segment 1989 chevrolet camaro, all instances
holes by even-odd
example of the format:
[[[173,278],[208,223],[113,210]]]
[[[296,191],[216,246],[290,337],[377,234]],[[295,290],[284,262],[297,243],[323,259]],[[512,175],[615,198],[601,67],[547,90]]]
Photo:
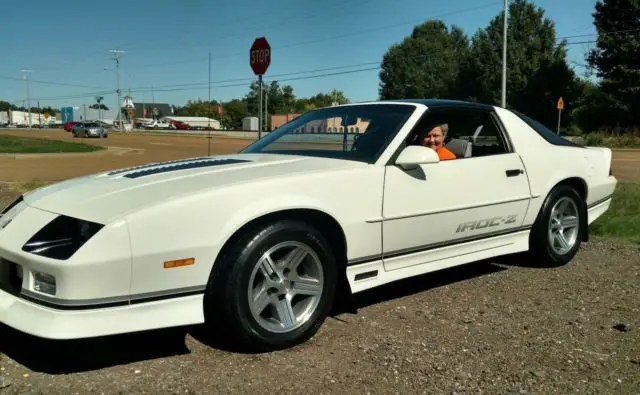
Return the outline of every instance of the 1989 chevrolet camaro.
[[[246,346],[264,350],[289,347],[307,340],[320,328],[338,295],[349,295],[396,280],[503,255],[526,252],[542,265],[553,266],[569,263],[588,236],[589,225],[609,208],[617,181],[611,172],[611,149],[575,145],[523,114],[491,105],[443,100],[406,100],[351,104],[309,111],[235,154],[185,159],[105,172],[62,182],[27,193],[4,209],[0,218],[0,321],[26,333],[50,339],[82,338],[201,323],[221,331]],[[442,161],[434,149],[422,145],[419,135],[446,123],[445,145],[457,158]]]

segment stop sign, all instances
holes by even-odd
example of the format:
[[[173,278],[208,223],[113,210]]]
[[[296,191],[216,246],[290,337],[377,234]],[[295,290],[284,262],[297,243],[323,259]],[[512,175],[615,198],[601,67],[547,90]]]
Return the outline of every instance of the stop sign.
[[[265,37],[261,37],[256,39],[255,40],[250,49],[250,65],[252,69],[256,75],[263,75],[266,71],[270,64],[271,47]]]

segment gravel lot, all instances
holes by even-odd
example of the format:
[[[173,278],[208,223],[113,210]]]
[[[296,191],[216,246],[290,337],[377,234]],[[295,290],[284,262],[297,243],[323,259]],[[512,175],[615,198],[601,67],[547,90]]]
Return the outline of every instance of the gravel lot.
[[[329,319],[314,339],[295,349],[268,354],[246,355],[228,350],[222,339],[208,345],[199,328],[182,328],[108,338],[66,342],[51,342],[21,334],[5,326],[0,326],[0,394],[169,393],[300,393],[425,393],[450,394],[559,393],[628,394],[640,391],[640,247],[596,238],[585,245],[575,260],[565,268],[541,269],[528,266],[515,256],[498,263],[482,262],[398,283],[356,297],[357,312],[344,312]],[[0,189],[0,205],[6,204],[10,194]]]

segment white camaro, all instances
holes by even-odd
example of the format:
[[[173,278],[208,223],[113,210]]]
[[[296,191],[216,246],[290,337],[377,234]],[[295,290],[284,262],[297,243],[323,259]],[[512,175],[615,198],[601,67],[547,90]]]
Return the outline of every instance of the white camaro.
[[[567,264],[588,237],[588,226],[608,209],[617,181],[611,173],[611,150],[577,146],[529,118],[506,109],[482,104],[439,100],[409,100],[354,104],[309,111],[236,154],[179,160],[111,171],[61,182],[26,194],[4,210],[0,219],[0,321],[26,333],[53,339],[79,338],[202,323],[256,349],[273,349],[292,346],[310,338],[321,326],[335,299],[400,279],[502,255],[529,251],[542,266]],[[459,158],[441,161],[433,149],[420,145],[415,136],[440,123],[448,123],[447,147]]]

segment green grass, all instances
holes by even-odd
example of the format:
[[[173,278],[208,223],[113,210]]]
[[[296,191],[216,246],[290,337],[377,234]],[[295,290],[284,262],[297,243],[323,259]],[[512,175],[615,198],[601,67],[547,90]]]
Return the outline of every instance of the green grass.
[[[590,230],[593,235],[608,237],[625,240],[636,244],[640,244],[640,183],[626,182],[619,182],[614,193],[613,199],[608,211],[591,224]]]
[[[24,193],[50,184],[51,183],[35,181],[30,181],[32,182],[17,183],[11,184],[10,183],[9,190],[13,192]]]
[[[23,137],[0,135],[0,153],[22,154],[27,153],[69,153],[92,152],[104,149],[105,147],[81,143],[76,143],[50,139]]]
[[[570,139],[580,144],[590,146],[595,146],[613,148],[640,148],[640,130],[630,130],[623,133],[619,132],[605,131],[598,131],[578,136],[571,136]]]

